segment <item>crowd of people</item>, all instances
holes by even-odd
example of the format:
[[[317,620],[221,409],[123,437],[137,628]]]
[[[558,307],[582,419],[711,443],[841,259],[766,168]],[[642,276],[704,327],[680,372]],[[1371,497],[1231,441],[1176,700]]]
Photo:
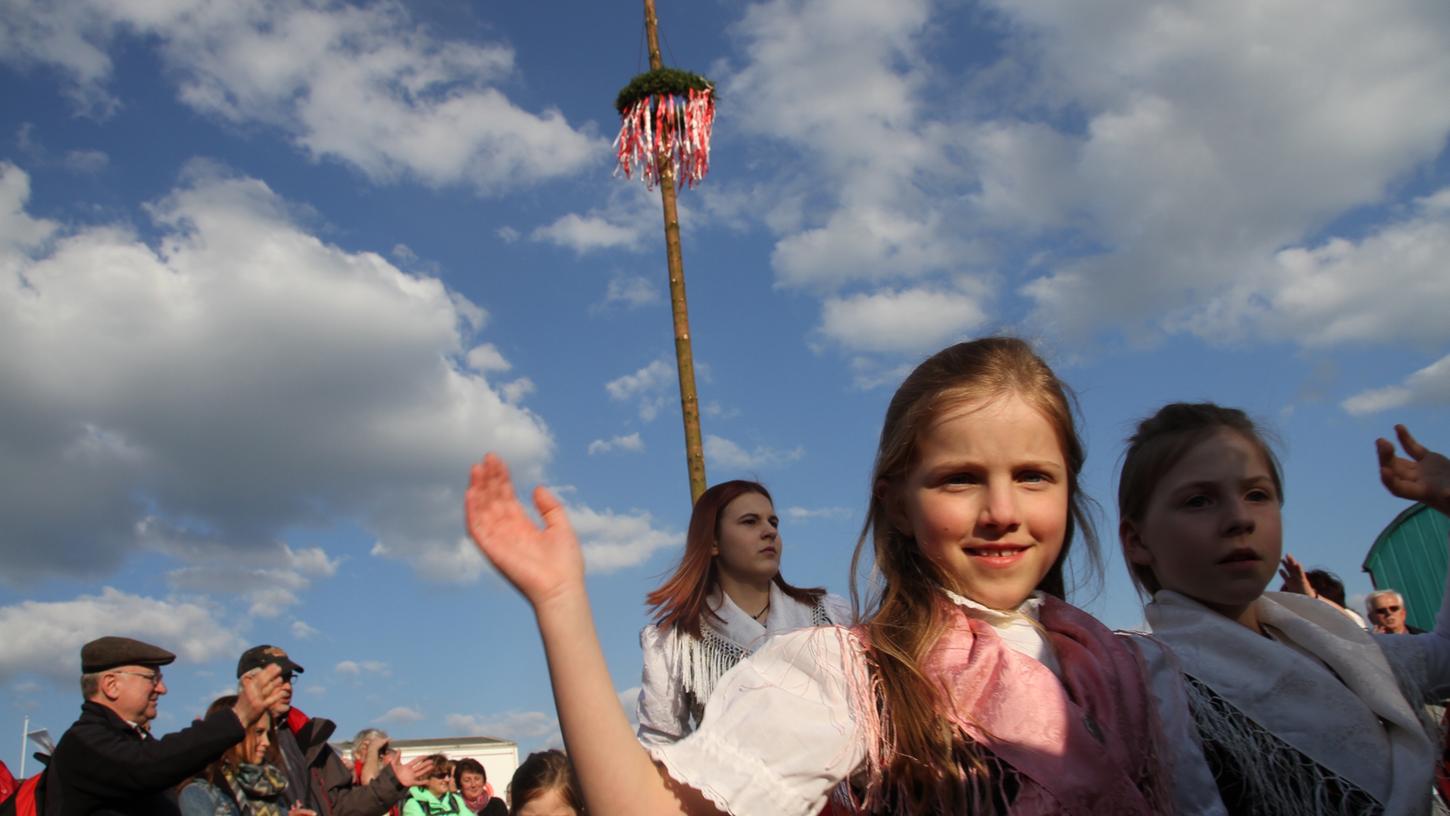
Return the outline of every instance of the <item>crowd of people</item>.
[[[908,374],[888,406],[870,482],[866,521],[850,566],[853,603],[784,580],[778,516],[763,484],[737,480],[713,486],[696,501],[680,564],[647,598],[655,619],[641,634],[642,683],[635,730],[616,699],[587,598],[581,550],[562,505],[543,487],[532,494],[542,525],[520,503],[504,462],[490,453],[472,472],[465,506],[468,531],[481,551],[532,605],[541,632],[568,756],[556,750],[532,754],[517,769],[502,801],[479,762],[436,754],[404,762],[381,730],[360,731],[345,763],[329,742],[335,724],[291,707],[292,680],[304,669],[277,646],[259,645],[240,656],[237,693],[220,698],[190,728],[159,738],[149,732],[174,654],[140,641],[106,636],[81,649],[82,715],[60,740],[44,774],[26,782],[35,812],[410,816],[637,814],[1005,813],[1020,814],[1426,814],[1441,806],[1434,793],[1445,744],[1436,706],[1450,696],[1450,610],[1442,606],[1431,633],[1407,628],[1404,597],[1390,590],[1369,595],[1366,620],[1347,608],[1341,581],[1282,552],[1283,477],[1275,454],[1245,412],[1209,403],[1165,405],[1141,422],[1127,444],[1118,479],[1118,541],[1134,582],[1143,593],[1151,634],[1112,631],[1067,601],[1065,562],[1076,545],[1097,559],[1099,542],[1078,480],[1085,461],[1070,390],[1025,342],[991,337],[943,349]],[[1450,462],[1396,425],[1398,444],[1375,440],[1381,482],[1393,494],[1450,516]]]
[[[41,773],[0,794],[0,814],[30,816],[41,814],[177,814],[181,816],[464,816],[577,816],[584,811],[578,785],[566,756],[556,749],[532,754],[517,768],[504,797],[497,796],[480,761],[435,754],[404,761],[383,731],[365,728],[353,741],[347,763],[329,741],[337,728],[331,720],[308,716],[290,704],[294,677],[305,670],[279,647],[263,644],[243,652],[236,668],[238,692],[213,700],[203,717],[179,732],[158,737],[151,732],[161,697],[168,692],[163,671],[177,656],[161,647],[130,638],[109,636],[90,641],[81,648],[82,715],[62,736]]]

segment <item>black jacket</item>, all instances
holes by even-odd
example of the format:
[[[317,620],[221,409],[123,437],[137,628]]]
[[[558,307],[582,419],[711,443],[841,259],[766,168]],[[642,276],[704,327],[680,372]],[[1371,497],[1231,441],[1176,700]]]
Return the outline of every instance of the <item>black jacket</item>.
[[[82,816],[88,814],[179,814],[171,790],[195,775],[244,738],[244,728],[232,710],[221,710],[181,731],[158,738],[144,738],[108,707],[86,700],[79,719],[64,733],[49,762],[45,809],[46,816]]]

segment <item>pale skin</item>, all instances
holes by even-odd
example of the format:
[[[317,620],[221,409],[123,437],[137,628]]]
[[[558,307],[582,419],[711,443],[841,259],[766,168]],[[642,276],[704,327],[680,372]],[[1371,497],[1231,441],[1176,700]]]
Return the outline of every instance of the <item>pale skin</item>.
[[[781,546],[778,530],[778,518],[770,501],[760,494],[751,492],[738,496],[721,509],[719,516],[720,533],[713,552],[716,557],[718,582],[721,589],[741,609],[752,615],[765,610],[769,603],[771,582],[779,571]],[[766,546],[774,547],[774,556],[761,555],[759,551]],[[722,547],[729,550],[722,554]]]
[[[505,463],[492,453],[472,469],[465,505],[467,529],[478,547],[534,608],[545,650],[560,724],[570,758],[580,780],[588,811],[596,816],[620,814],[686,814],[704,816],[721,813],[694,789],[678,784],[658,768],[637,740],[617,697],[598,640],[585,586],[583,554],[560,501],[547,490],[538,486],[531,497],[544,525],[539,527],[518,500]]]
[[[1375,440],[1381,482],[1393,495],[1407,500],[1422,502],[1444,514],[1450,515],[1450,460],[1420,444],[1403,425],[1395,425],[1397,439],[1408,458],[1397,455],[1394,444],[1383,438]],[[1196,596],[1191,589],[1171,584],[1155,564],[1154,569],[1165,588],[1181,591],[1256,632],[1260,629],[1253,602],[1264,589],[1261,585],[1256,592],[1245,592],[1237,603],[1217,603],[1204,596]],[[1301,564],[1291,556],[1284,556],[1280,572],[1292,590],[1314,595]],[[1129,554],[1137,563],[1153,563],[1150,548],[1142,543],[1140,532],[1132,523],[1124,522],[1123,531]],[[1269,507],[1266,498],[1253,503],[1259,507],[1259,526],[1263,528],[1265,519],[1273,521],[1272,550],[1279,550],[1278,506]],[[1262,470],[1255,478],[1260,482],[1267,482],[1267,466],[1261,461],[1250,466],[1246,473],[1251,476]],[[1253,523],[1238,522],[1234,532],[1252,533],[1256,528]],[[1184,459],[1189,462],[1198,449],[1194,448]],[[1252,511],[1245,511],[1245,519],[1252,522]]]

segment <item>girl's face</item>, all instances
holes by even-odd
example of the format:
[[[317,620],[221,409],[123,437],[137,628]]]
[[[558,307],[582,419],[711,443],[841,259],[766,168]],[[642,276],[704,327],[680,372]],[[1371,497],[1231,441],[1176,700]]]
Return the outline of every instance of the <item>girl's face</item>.
[[[1282,548],[1280,505],[1269,464],[1257,445],[1236,431],[1223,428],[1190,449],[1165,475],[1154,489],[1140,522],[1124,521],[1119,528],[1127,556],[1133,563],[1149,566],[1162,587],[1190,597],[1234,619],[1239,619],[1272,579],[1278,566]]]
[[[925,555],[956,580],[958,590],[974,601],[995,609],[1014,609],[1026,599],[1057,560],[1063,547],[1069,511],[1068,470],[1060,441],[1052,424],[1037,410],[1014,394],[998,398],[974,401],[952,407],[933,420],[918,437],[915,461],[897,495],[895,523],[914,539]]]
[[[242,745],[242,761],[252,765],[261,763],[270,744],[270,733],[271,717],[264,714],[247,732]]]
[[[541,792],[524,805],[519,811],[519,816],[577,816],[577,811],[569,805],[559,790],[550,788]]]
[[[719,530],[714,551],[721,571],[741,580],[767,580],[779,573],[782,544],[778,532],[778,520],[771,501],[761,494],[754,492],[747,492],[730,501],[720,512],[717,524]]]

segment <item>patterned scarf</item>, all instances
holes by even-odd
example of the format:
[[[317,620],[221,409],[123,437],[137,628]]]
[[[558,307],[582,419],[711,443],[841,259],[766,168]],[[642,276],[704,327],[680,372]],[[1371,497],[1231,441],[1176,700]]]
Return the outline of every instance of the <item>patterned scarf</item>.
[[[287,777],[281,770],[270,764],[257,765],[245,763],[235,767],[229,766],[224,767],[223,774],[236,799],[240,811],[243,816],[286,816],[288,808],[283,795],[287,788]]]

